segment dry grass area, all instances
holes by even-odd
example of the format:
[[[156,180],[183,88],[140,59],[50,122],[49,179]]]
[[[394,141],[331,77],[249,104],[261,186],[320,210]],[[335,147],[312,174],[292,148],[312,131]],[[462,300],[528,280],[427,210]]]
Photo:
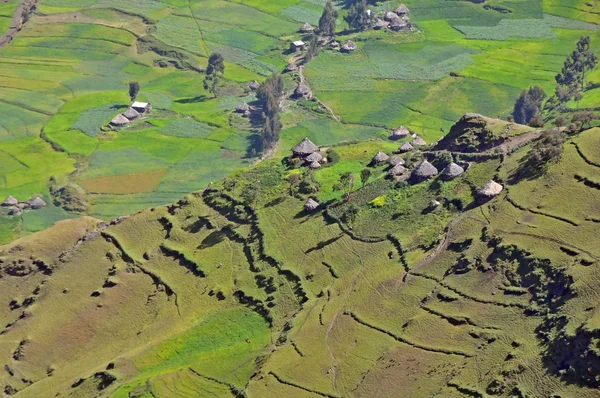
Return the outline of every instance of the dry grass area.
[[[151,192],[157,188],[167,170],[165,169],[159,169],[126,174],[103,177],[92,178],[83,180],[82,184],[87,191],[91,193],[112,194],[129,194]]]

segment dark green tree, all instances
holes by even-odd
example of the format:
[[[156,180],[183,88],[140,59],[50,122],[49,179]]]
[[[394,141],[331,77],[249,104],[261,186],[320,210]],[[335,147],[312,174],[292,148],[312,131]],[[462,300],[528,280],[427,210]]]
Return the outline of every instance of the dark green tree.
[[[241,192],[240,196],[245,204],[252,207],[257,201],[260,194],[261,187],[257,182],[252,182],[246,185],[245,185]]]
[[[325,6],[323,13],[319,20],[318,30],[320,35],[325,36],[333,36],[335,33],[336,25],[338,16],[338,12],[334,8],[331,2],[332,1],[328,1]]]
[[[363,169],[360,174],[361,181],[363,186],[366,185],[372,174],[371,170],[369,169]]]
[[[348,206],[348,207],[343,213],[341,217],[342,221],[346,223],[353,223],[356,219],[359,213],[360,213],[360,209],[356,204],[352,204]]]
[[[224,74],[225,69],[224,60],[222,55],[218,53],[212,53],[209,58],[208,63],[206,70],[206,76],[204,80],[204,89],[212,93],[215,98],[217,97],[218,93],[218,85],[220,81]]]
[[[344,196],[347,200],[349,198],[353,187],[354,186],[355,176],[352,172],[344,172],[340,177],[338,183],[333,186],[334,191],[343,191]]]
[[[580,112],[575,112],[572,116],[571,122],[577,126],[579,130],[580,129],[584,128],[586,125],[590,126],[592,121],[598,118],[597,117],[592,111],[582,111]]]
[[[580,98],[581,93],[585,87],[585,74],[596,67],[598,60],[597,56],[590,49],[591,40],[590,36],[582,36],[577,43],[576,48],[567,58],[564,63],[562,68],[561,73],[557,74],[555,79],[558,84],[556,91],[557,97],[561,103],[567,102],[571,99],[576,97]]]
[[[534,86],[522,91],[514,106],[513,113],[514,120],[518,123],[523,124],[527,124],[537,116],[541,115],[542,101],[546,98],[546,94],[540,86]]]
[[[370,15],[367,11],[367,5],[366,0],[360,0],[351,6],[348,13],[344,19],[348,24],[351,28],[359,31],[363,31],[369,27],[372,23],[372,19]]]
[[[298,190],[302,179],[299,173],[292,173],[294,174],[290,174],[287,178],[287,181],[289,185],[289,194],[290,196],[294,196]]]
[[[302,180],[299,186],[300,192],[307,194],[313,194],[318,193],[321,187],[317,180],[313,171],[310,171],[304,175]]]
[[[129,82],[128,87],[129,85],[129,95],[132,102],[135,101],[140,89],[140,86],[138,82],[136,81],[131,81],[133,82]]]
[[[313,35],[310,42],[309,43],[306,53],[304,57],[304,62],[307,63],[313,59],[317,56],[320,50],[320,47],[317,35]]]
[[[284,90],[284,84],[283,77],[279,74],[273,74],[267,78],[257,91],[257,97],[262,107],[263,123],[263,127],[261,137],[261,147],[263,151],[270,149],[278,142],[280,132],[282,128],[282,124],[279,117],[280,105]]]

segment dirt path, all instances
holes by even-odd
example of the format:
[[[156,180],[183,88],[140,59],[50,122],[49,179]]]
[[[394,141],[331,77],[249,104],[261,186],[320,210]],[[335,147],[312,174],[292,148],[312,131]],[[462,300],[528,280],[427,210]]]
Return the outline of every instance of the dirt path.
[[[11,25],[7,31],[0,36],[0,49],[11,43],[17,34],[23,27],[27,21],[30,15],[35,9],[39,0],[22,0],[19,4],[16,9],[12,19]]]
[[[338,122],[340,122],[340,120],[335,114],[331,108],[321,101],[315,96],[313,94],[313,98],[331,114],[332,118]],[[305,85],[310,88],[304,75],[304,66],[302,65],[298,68],[300,79],[300,83]]]
[[[543,130],[533,130],[535,131],[530,131],[526,133],[518,135],[511,139],[509,139],[505,142],[497,147],[503,152],[501,153],[507,154],[511,153],[513,150],[519,146],[534,140],[538,138],[543,134]]]

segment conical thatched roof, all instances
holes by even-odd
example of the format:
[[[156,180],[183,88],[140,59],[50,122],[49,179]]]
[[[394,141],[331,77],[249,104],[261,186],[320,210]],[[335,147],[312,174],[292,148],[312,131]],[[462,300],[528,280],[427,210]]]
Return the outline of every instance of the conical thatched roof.
[[[299,31],[303,33],[308,33],[314,31],[315,28],[311,25],[309,23],[305,23],[300,27]]]
[[[408,21],[405,20],[401,18],[397,18],[389,22],[388,28],[392,30],[397,31],[408,28],[410,27]]]
[[[309,198],[304,205],[304,209],[307,211],[312,211],[316,210],[319,206],[319,203],[314,200],[311,198]]]
[[[388,175],[393,176],[395,176],[403,174],[406,172],[406,168],[402,165],[401,164],[397,164],[397,165],[393,167],[388,171]]]
[[[404,4],[401,4],[395,11],[396,14],[401,15],[406,15],[410,13],[410,11],[408,7]]]
[[[441,205],[442,204],[438,201],[434,199],[429,202],[428,208],[431,209],[435,209]]]
[[[139,117],[140,115],[140,113],[131,107],[130,106],[123,114],[123,116],[130,120],[133,120]]]
[[[250,108],[248,104],[244,103],[237,105],[236,110],[237,112],[242,113],[243,113],[250,110]]]
[[[256,81],[254,81],[249,85],[250,89],[255,90],[257,90],[260,86],[260,84]]]
[[[298,66],[294,63],[290,63],[286,66],[285,71],[287,72],[294,71],[298,69]]]
[[[32,209],[39,209],[46,206],[46,202],[42,199],[39,197],[37,197],[27,202],[29,203],[29,204]]]
[[[309,168],[312,169],[317,169],[321,167],[321,164],[317,161],[312,161],[314,162],[310,163]]]
[[[452,162],[446,166],[443,170],[442,172],[442,176],[446,179],[451,179],[455,178],[464,173],[464,168],[453,162]]]
[[[481,188],[477,191],[479,195],[488,198],[494,197],[501,193],[503,189],[502,185],[492,180],[488,182]]]
[[[409,135],[410,135],[410,131],[405,127],[403,126],[401,126],[396,129],[390,134],[390,139],[398,139],[406,137]]]
[[[130,123],[129,119],[128,119],[124,116],[121,114],[119,114],[113,118],[110,123],[111,124],[115,126],[121,126],[126,125]]]
[[[18,204],[19,203],[17,199],[10,195],[2,202],[1,206],[14,206]]]
[[[378,30],[381,29],[382,29],[388,26],[389,22],[383,21],[385,20],[378,19],[374,25],[374,29]]]
[[[302,83],[298,85],[294,92],[295,96],[298,97],[310,97],[312,93],[311,92],[309,88],[309,87]]]
[[[306,156],[318,151],[320,149],[313,143],[312,143],[308,137],[305,137],[302,141],[292,148],[292,152],[297,155]]]
[[[404,159],[398,156],[392,156],[388,161],[388,162],[392,167],[398,165],[404,165],[405,163]]]
[[[355,51],[357,48],[357,46],[353,41],[349,40],[347,41],[346,41],[342,47],[342,50],[349,52],[351,51]]]
[[[426,160],[424,160],[414,169],[411,175],[414,178],[421,180],[427,179],[432,177],[438,174],[438,170],[430,163]]]
[[[384,15],[384,20],[390,22],[394,20],[399,18],[399,16],[395,13],[391,11],[386,11]]]
[[[413,150],[414,148],[410,143],[406,142],[400,146],[399,151],[402,153],[408,152]]]
[[[427,145],[426,143],[421,137],[417,136],[411,142],[412,145],[415,146],[423,146]]]
[[[319,152],[314,152],[305,158],[305,161],[311,163],[316,161],[317,162],[322,162],[320,161],[324,158],[323,157]]]
[[[19,215],[23,213],[23,211],[20,207],[16,206],[13,206],[9,209],[8,214],[9,215]]]
[[[377,164],[382,163],[388,160],[389,158],[390,157],[386,154],[380,151],[373,157],[372,162],[372,163]]]

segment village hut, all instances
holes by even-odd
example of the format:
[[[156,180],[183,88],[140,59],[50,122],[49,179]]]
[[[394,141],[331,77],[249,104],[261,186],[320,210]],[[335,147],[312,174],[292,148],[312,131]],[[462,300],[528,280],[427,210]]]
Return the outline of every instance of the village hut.
[[[400,16],[404,16],[409,14],[410,12],[409,8],[404,4],[401,4],[395,11],[396,14]]]
[[[412,143],[413,147],[418,146],[423,146],[427,145],[425,141],[421,138],[421,137],[417,136],[411,141],[411,145]]]
[[[423,160],[412,172],[411,177],[414,181],[419,182],[427,180],[437,175],[439,171],[433,165],[426,160]]]
[[[23,210],[18,206],[13,206],[9,209],[8,214],[8,215],[15,216],[21,215],[23,212]]]
[[[130,106],[139,113],[142,114],[150,113],[152,109],[151,103],[139,102],[136,101]]]
[[[440,202],[434,199],[429,202],[428,207],[429,210],[432,211],[438,208],[441,204]]]
[[[312,93],[308,86],[302,83],[300,83],[296,88],[294,92],[294,96],[297,98],[304,98],[308,99],[312,97]]]
[[[240,113],[244,113],[250,110],[250,108],[248,104],[244,103],[237,105],[236,110],[236,112]]]
[[[33,209],[39,209],[46,206],[46,202],[42,199],[39,197],[37,197],[27,202],[28,203],[30,208]]]
[[[313,199],[311,198],[310,198],[305,202],[304,206],[304,210],[308,212],[311,212],[315,210],[319,207],[319,203]]]
[[[392,177],[404,174],[406,172],[406,168],[401,164],[397,164],[388,171],[388,175]]]
[[[318,161],[314,161],[310,163],[308,167],[311,169],[316,170],[314,169],[318,169],[322,166],[321,165]]]
[[[388,160],[388,164],[393,167],[397,165],[404,165],[405,163],[404,159],[399,156],[393,156]]]
[[[302,25],[299,30],[302,33],[310,33],[314,31],[315,29],[311,24],[307,23],[306,23]]]
[[[443,170],[441,174],[442,179],[447,180],[451,180],[459,176],[464,173],[464,168],[453,162],[452,162],[446,166]]]
[[[340,47],[340,46],[339,42],[334,40],[330,43],[330,47],[333,49],[336,49]]]
[[[287,72],[295,71],[299,68],[298,67],[295,63],[289,63],[286,67],[284,71]]]
[[[410,135],[410,131],[405,127],[404,126],[400,126],[391,133],[389,138],[393,140],[398,139],[404,138]]]
[[[380,164],[387,161],[389,158],[389,156],[383,152],[379,151],[373,158],[372,160],[372,164],[375,165]]]
[[[140,115],[140,113],[133,108],[131,107],[127,109],[123,114],[128,120],[133,120],[137,119]]]
[[[120,126],[124,126],[130,123],[130,120],[121,114],[119,114],[113,118],[110,123],[111,125],[119,127]]]
[[[384,20],[390,22],[394,20],[399,18],[399,16],[395,13],[391,11],[386,11],[384,14]]]
[[[7,207],[11,206],[15,206],[19,203],[17,199],[10,195],[1,203],[1,206]]]
[[[318,152],[313,152],[312,154],[308,155],[305,159],[306,162],[310,163],[317,162],[321,163],[323,159],[323,156]]]
[[[490,180],[481,188],[477,191],[478,197],[480,202],[484,202],[493,198],[501,193],[503,189],[502,185],[492,180]]]
[[[390,30],[398,32],[399,31],[406,30],[410,28],[410,23],[406,20],[401,18],[397,18],[389,22],[388,28],[390,29]]]
[[[253,81],[249,86],[249,88],[253,90],[257,90],[260,86],[260,85],[257,81]]]
[[[406,142],[400,146],[399,151],[400,153],[404,153],[412,151],[414,148],[410,143]]]
[[[376,30],[380,30],[386,28],[389,24],[390,23],[381,19],[377,19],[373,27]]]
[[[353,41],[349,40],[345,42],[341,49],[345,52],[352,52],[356,50],[357,48],[357,46]]]
[[[294,52],[303,51],[305,48],[305,44],[303,41],[299,40],[291,43],[290,44],[290,50]]]
[[[314,143],[313,144],[307,136],[302,141],[292,148],[292,152],[294,156],[303,158],[315,152],[319,151],[319,149]]]

